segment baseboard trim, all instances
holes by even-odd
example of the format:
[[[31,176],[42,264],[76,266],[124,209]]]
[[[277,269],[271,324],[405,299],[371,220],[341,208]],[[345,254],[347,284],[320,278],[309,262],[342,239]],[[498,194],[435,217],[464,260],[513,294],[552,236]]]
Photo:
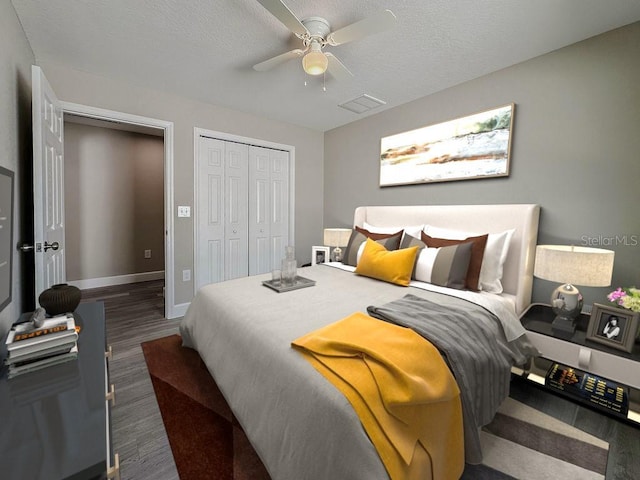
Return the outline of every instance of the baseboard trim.
[[[174,318],[182,317],[185,315],[188,308],[190,304],[190,302],[174,305],[169,318],[173,319]]]
[[[118,285],[140,282],[147,281],[164,279],[165,275],[165,271],[156,271],[152,272],[146,272],[122,275],[106,277],[69,281],[67,283],[82,290],[87,289]]]

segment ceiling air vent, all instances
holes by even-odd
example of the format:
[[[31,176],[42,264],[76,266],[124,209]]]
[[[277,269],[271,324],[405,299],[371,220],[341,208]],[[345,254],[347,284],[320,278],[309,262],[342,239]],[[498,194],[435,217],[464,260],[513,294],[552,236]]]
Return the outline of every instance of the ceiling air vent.
[[[366,94],[364,94],[351,100],[338,105],[341,107],[357,114],[361,114],[368,111],[378,107],[386,104],[386,102],[378,99]]]

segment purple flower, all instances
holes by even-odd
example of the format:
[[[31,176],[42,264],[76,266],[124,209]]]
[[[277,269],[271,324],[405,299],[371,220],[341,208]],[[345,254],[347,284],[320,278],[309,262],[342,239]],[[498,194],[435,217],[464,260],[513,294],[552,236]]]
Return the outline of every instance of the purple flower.
[[[615,302],[619,304],[621,304],[621,299],[626,296],[626,292],[620,288],[618,288],[618,289],[610,293],[607,297],[610,302]]]

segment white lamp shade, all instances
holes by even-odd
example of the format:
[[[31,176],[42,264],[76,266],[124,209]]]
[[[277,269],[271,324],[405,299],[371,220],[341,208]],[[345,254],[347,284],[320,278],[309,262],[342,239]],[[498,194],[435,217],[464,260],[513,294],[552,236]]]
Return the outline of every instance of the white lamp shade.
[[[328,228],[324,230],[324,245],[335,247],[340,247],[347,246],[351,235],[352,230],[343,228]]]
[[[604,287],[611,284],[615,252],[610,250],[576,246],[556,245],[537,245],[536,250],[536,255],[534,271],[534,276],[543,279],[556,282],[572,284],[577,286]]]

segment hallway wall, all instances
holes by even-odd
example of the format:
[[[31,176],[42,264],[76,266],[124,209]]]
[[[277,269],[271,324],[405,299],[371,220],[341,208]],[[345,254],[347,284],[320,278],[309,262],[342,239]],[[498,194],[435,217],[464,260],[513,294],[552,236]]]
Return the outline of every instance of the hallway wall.
[[[164,271],[164,144],[162,137],[65,122],[65,202],[67,259],[66,257],[67,278],[72,284],[74,281]],[[144,259],[144,250],[151,250],[151,259]]]

